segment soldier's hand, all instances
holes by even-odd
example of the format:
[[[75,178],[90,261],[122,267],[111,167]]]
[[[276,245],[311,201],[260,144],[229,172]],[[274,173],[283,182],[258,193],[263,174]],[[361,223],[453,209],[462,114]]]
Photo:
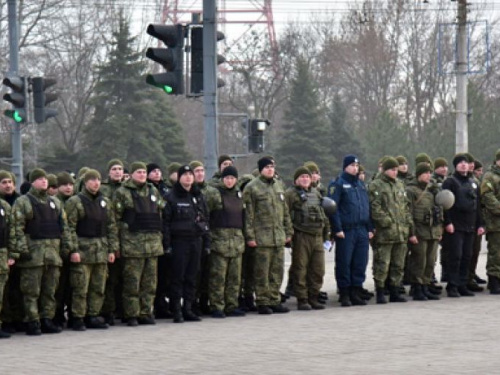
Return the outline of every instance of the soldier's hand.
[[[13,266],[15,264],[15,260],[11,258],[9,258],[7,262],[8,266]]]
[[[477,230],[477,235],[479,236],[483,236],[481,235],[485,234],[485,230],[484,227],[479,227]]]
[[[409,238],[409,242],[415,245],[418,244],[418,240],[416,236],[412,236]]]
[[[345,235],[343,231],[339,232],[338,232],[334,235],[339,238],[345,239]]]
[[[445,228],[446,232],[450,234],[453,234],[454,232],[454,228],[453,224],[448,224]]]
[[[79,263],[81,262],[81,258],[79,253],[72,253],[70,256],[70,262],[75,263]]]
[[[369,232],[368,234],[369,240],[373,239],[374,235],[374,233],[373,232]]]
[[[109,255],[108,253],[108,262],[110,263],[114,263],[115,259],[115,255],[114,253],[110,253]]]
[[[253,248],[257,247],[257,245],[256,241],[247,241],[248,248],[249,247]]]
[[[20,260],[25,261],[31,261],[32,259],[32,254],[29,252],[24,252],[20,253]]]

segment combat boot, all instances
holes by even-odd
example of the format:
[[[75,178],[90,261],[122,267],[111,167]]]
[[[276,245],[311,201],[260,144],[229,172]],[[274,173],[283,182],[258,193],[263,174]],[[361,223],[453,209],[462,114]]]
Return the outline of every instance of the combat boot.
[[[360,297],[360,291],[361,287],[353,286],[352,285],[349,289],[349,294],[352,305],[357,306],[363,306],[367,305],[366,301]]]
[[[379,304],[386,304],[387,302],[387,301],[385,297],[385,288],[376,288],[376,303]]]
[[[403,297],[400,294],[401,287],[399,286],[391,286],[389,290],[390,294],[389,302],[407,302],[407,300]]]
[[[467,289],[473,292],[481,292],[485,289],[484,288],[478,285],[475,281],[472,281],[467,284]]]
[[[127,326],[132,327],[136,327],[138,326],[138,322],[137,318],[134,317],[126,319]]]
[[[37,336],[41,335],[40,322],[38,321],[31,321],[33,322],[28,322],[26,325],[26,334],[32,336]]]
[[[360,298],[364,299],[365,301],[369,301],[373,296],[374,298],[374,293],[373,293],[366,289],[361,286],[359,290],[359,294]]]
[[[339,301],[342,307],[348,307],[352,306],[351,300],[349,294],[349,288],[340,288],[339,291],[340,296]]]
[[[138,318],[138,324],[143,325],[154,325],[156,324],[155,319],[151,316],[143,316]]]
[[[115,325],[115,321],[114,314],[112,313],[104,313],[106,314],[102,314],[102,316],[104,320],[109,326],[113,326]]]
[[[12,323],[8,323],[4,322],[1,329],[2,331],[7,333],[12,334],[16,333],[16,330],[13,324]]]
[[[432,283],[427,286],[430,293],[434,294],[435,295],[441,295],[443,288],[441,285],[432,284]]]
[[[274,314],[275,313],[287,313],[290,311],[288,307],[287,307],[282,304],[280,304],[271,306],[270,307]]]
[[[308,303],[307,299],[299,299],[298,302],[297,306],[298,310],[303,311],[308,311],[312,310],[312,308],[310,304]]]
[[[460,293],[458,291],[456,286],[448,284],[447,289],[446,287],[447,295],[450,298],[458,298],[460,297]]]
[[[82,318],[74,318],[72,328],[75,331],[86,331],[86,326]]]
[[[268,306],[264,305],[259,305],[258,308],[258,314],[265,315],[269,315],[273,314],[273,310]]]
[[[61,327],[56,326],[51,319],[47,318],[43,318],[42,320],[41,318],[41,332],[44,333],[50,334],[55,333],[59,333],[62,331]]]
[[[172,314],[170,311],[169,304],[167,301],[165,296],[160,296],[155,300],[154,309],[154,315],[156,319],[170,319],[172,318]]]
[[[311,296],[309,299],[309,304],[313,310],[320,310],[325,309],[325,305],[319,302],[317,296]]]
[[[428,286],[426,285],[422,285],[422,290],[423,294],[427,297],[428,300],[440,300],[439,296],[431,292]]]
[[[414,301],[426,301],[428,300],[427,296],[423,293],[422,286],[421,284],[413,284],[412,286],[413,290],[413,294],[412,296]]]
[[[255,312],[257,311],[257,307],[255,303],[255,300],[253,295],[248,295],[250,296],[245,296],[245,305],[248,310],[248,311]]]
[[[201,318],[192,311],[192,302],[190,301],[184,301],[183,312],[184,320],[186,321],[197,322],[201,321]]]
[[[458,292],[461,296],[472,297],[476,295],[468,289],[465,285],[462,285],[457,288]]]
[[[0,339],[10,338],[12,336],[9,333],[2,330],[0,330]]]
[[[497,295],[499,295],[500,293],[500,281],[497,277],[488,275],[488,287],[490,291],[490,294]]]
[[[176,323],[183,323],[184,321],[183,315],[182,313],[181,304],[180,300],[174,300],[172,301],[173,317],[173,322]]]
[[[103,318],[95,316],[88,316],[90,317],[86,317],[86,327],[90,329],[108,329],[109,325],[105,322]]]

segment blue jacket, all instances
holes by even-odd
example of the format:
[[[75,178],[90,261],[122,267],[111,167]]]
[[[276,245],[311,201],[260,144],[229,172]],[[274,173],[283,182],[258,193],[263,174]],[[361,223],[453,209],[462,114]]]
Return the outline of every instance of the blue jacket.
[[[364,183],[358,179],[358,176],[354,176],[344,172],[334,181],[330,182],[328,189],[328,197],[334,200],[337,204],[337,210],[335,214],[330,217],[333,229],[332,234],[351,229],[361,227],[365,227],[367,231],[373,231],[373,226],[370,217],[370,210],[369,197]]]

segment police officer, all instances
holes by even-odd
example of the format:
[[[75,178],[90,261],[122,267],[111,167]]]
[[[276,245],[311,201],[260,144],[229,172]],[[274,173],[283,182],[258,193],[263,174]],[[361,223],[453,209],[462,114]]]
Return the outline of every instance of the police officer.
[[[286,313],[290,310],[281,304],[280,289],[283,277],[284,257],[284,245],[290,242],[293,231],[282,184],[275,179],[275,166],[273,160],[267,156],[258,160],[258,168],[260,175],[249,183],[244,190],[245,214],[245,236],[247,244],[255,253],[254,277],[256,300],[259,314]]]
[[[175,323],[181,323],[185,321],[201,321],[200,317],[192,311],[196,295],[196,281],[200,266],[201,252],[210,253],[210,242],[208,229],[209,215],[205,200],[200,190],[194,183],[194,176],[193,171],[187,164],[178,169],[178,180],[167,197],[167,201],[163,213],[163,247],[166,254],[172,257],[171,264],[170,300]],[[184,303],[181,309],[181,297]]]
[[[463,154],[456,154],[453,160],[453,164],[455,168],[455,172],[443,182],[443,189],[449,189],[455,196],[455,203],[450,210],[445,211],[444,220],[445,230],[443,240],[446,244],[448,251],[448,266],[447,270],[448,278],[447,291],[448,297],[475,296],[467,287],[470,263],[473,248],[474,234],[483,235],[484,231],[479,203],[480,203],[479,188],[469,174],[469,168],[467,156]]]
[[[70,279],[72,290],[72,313],[73,317],[72,328],[77,331],[82,331],[86,328],[108,328],[108,324],[98,316],[102,307],[107,275],[107,262],[113,263],[118,246],[117,230],[110,200],[102,195],[99,190],[100,186],[101,176],[98,171],[91,169],[83,176],[84,186],[82,191],[67,201],[65,208],[67,214],[69,228],[74,246],[70,258],[71,263],[70,272]],[[86,319],[86,325],[82,319]]]
[[[340,294],[340,301],[342,306],[361,305],[367,305],[362,296],[362,285],[365,280],[368,260],[369,241],[373,236],[373,229],[370,217],[370,207],[368,194],[364,184],[358,177],[359,167],[359,161],[356,155],[346,155],[343,160],[343,172],[328,188],[328,196],[336,202],[338,208],[336,212],[331,218],[333,232],[335,236],[336,247],[335,254],[335,275]]]

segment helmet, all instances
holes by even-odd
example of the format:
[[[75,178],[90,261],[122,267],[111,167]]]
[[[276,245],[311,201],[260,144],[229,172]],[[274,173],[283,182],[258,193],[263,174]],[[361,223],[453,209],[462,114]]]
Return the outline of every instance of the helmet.
[[[327,197],[323,197],[321,201],[321,205],[323,208],[327,216],[334,215],[337,210],[337,205],[335,201]]]
[[[455,197],[453,193],[449,190],[445,189],[436,194],[435,199],[435,203],[440,206],[442,206],[444,210],[448,210],[453,207],[453,206],[455,202]]]

